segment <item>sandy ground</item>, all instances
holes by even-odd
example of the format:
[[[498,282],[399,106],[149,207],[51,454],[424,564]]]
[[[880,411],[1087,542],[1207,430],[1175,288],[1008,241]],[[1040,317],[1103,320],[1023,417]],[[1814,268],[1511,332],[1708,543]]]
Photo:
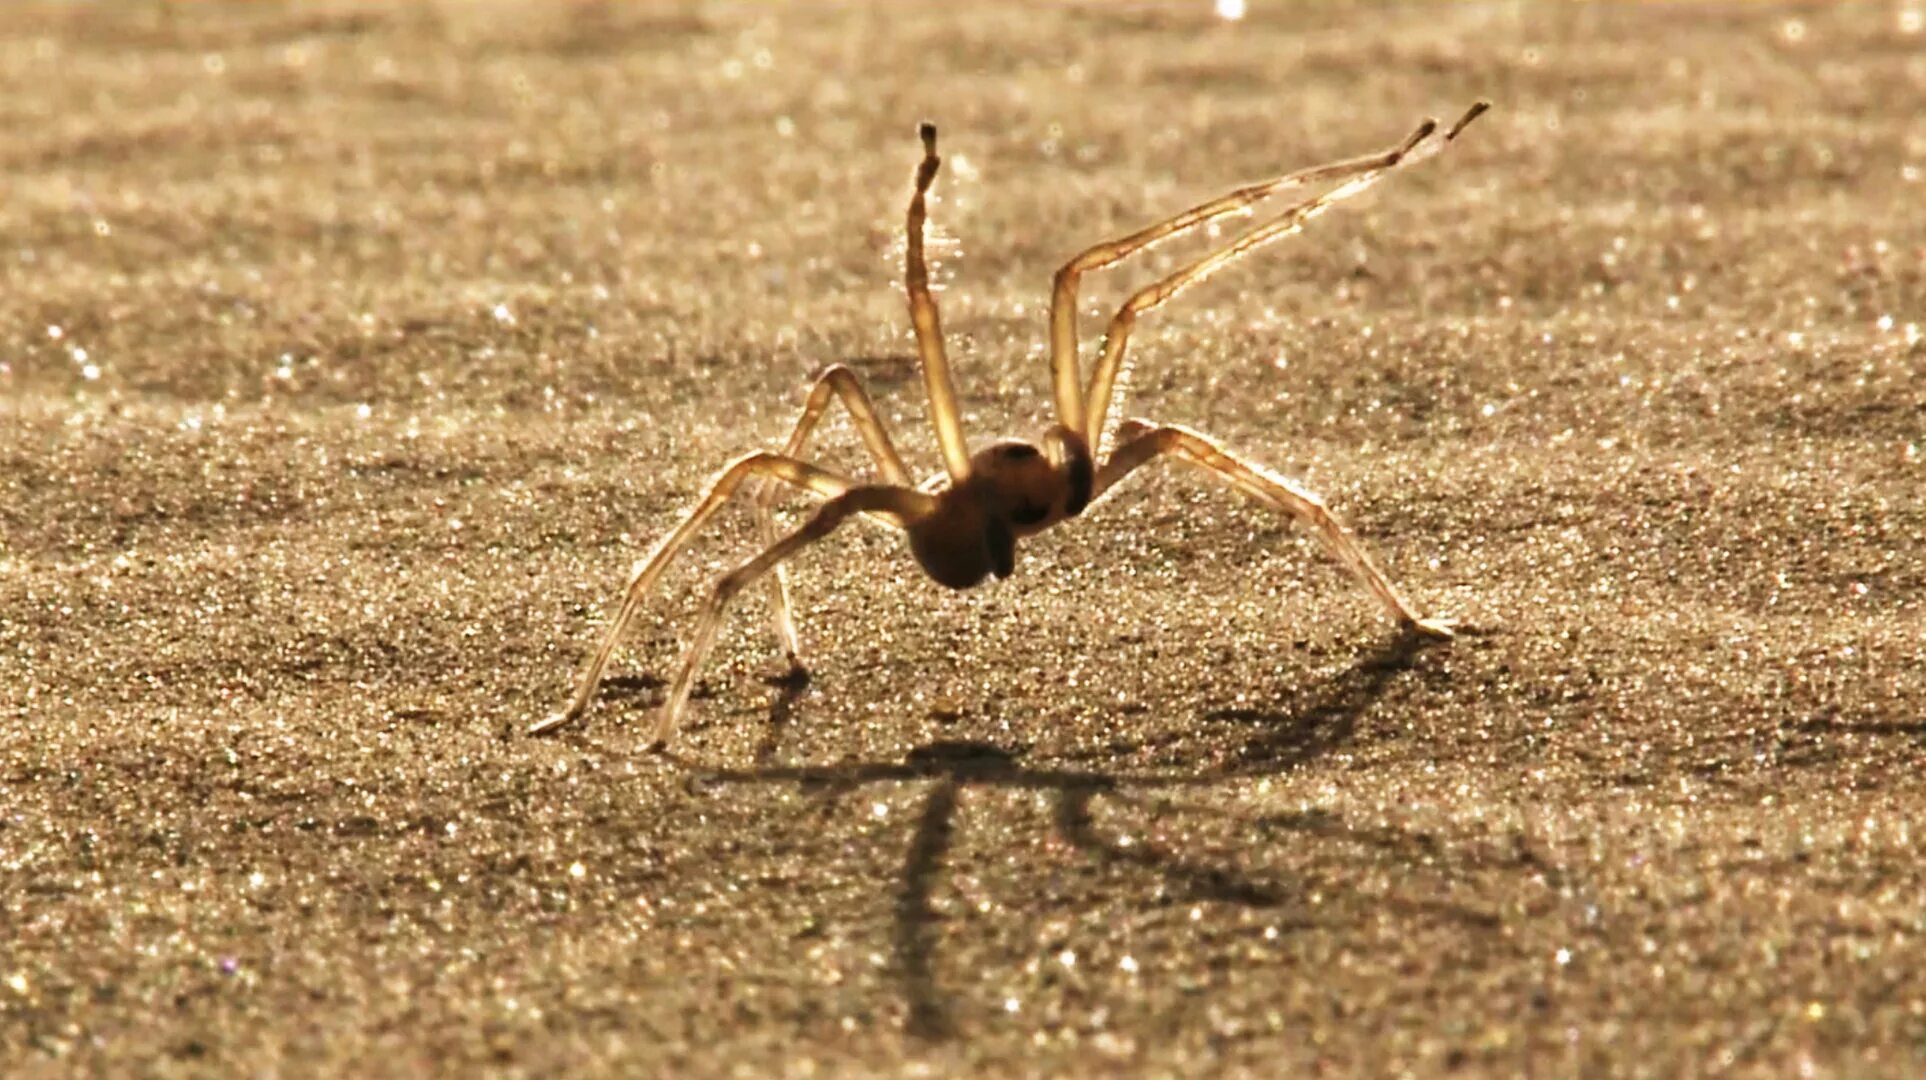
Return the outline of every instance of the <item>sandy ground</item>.
[[[1926,460],[1926,37],[1920,5],[1255,5],[1234,23],[1200,3],[1061,6],[130,3],[5,5],[0,28],[0,1073],[838,1075],[1333,1073],[1915,1075],[1926,1068],[1926,721]],[[926,583],[891,535],[858,527],[798,559],[794,578],[815,678],[785,685],[758,594],[739,603],[672,761],[644,748],[698,586],[754,543],[747,515],[727,514],[658,595],[588,722],[543,740],[519,732],[562,701],[634,560],[727,457],[780,439],[811,369],[841,359],[860,371],[921,469],[936,465],[897,280],[916,120],[940,121],[948,160],[934,209],[950,338],[974,436],[1037,432],[1050,417],[1042,321],[1052,269],[1078,248],[1267,173],[1375,148],[1482,95],[1498,105],[1455,149],[1142,323],[1129,410],[1198,427],[1322,491],[1422,605],[1465,620],[1455,644],[1412,650],[1300,531],[1192,475],[1160,471],[1021,550],[1017,577],[962,595]],[[1089,335],[1126,292],[1204,248],[1180,245],[1090,281]],[[823,461],[862,467],[842,420],[825,429]]]

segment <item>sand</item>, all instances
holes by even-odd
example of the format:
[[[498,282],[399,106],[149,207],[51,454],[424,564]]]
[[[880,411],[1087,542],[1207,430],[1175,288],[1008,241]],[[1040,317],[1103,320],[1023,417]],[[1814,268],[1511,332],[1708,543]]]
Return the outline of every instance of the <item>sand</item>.
[[[1914,1075],[1926,1068],[1926,875],[1919,853],[1926,753],[1926,460],[1926,30],[1911,0],[1847,5],[1258,4],[1236,21],[1202,3],[890,6],[529,3],[7,4],[0,24],[0,1074],[669,1075]],[[971,437],[1034,436],[1051,420],[1044,327],[1052,271],[1078,249],[1276,171],[1375,149],[1482,96],[1497,106],[1452,149],[1140,322],[1128,412],[1197,427],[1321,492],[1422,607],[1463,620],[1455,643],[1414,649],[1301,529],[1193,474],[1158,468],[1019,551],[1016,576],[964,594],[931,585],[887,531],[851,526],[794,563],[811,680],[786,683],[758,593],[738,602],[672,757],[648,752],[649,728],[703,583],[754,547],[748,515],[726,512],[653,598],[594,711],[553,738],[521,732],[564,701],[635,560],[731,456],[782,440],[812,369],[839,360],[858,370],[919,471],[937,467],[898,277],[917,120],[939,122],[946,160],[931,213],[945,316]],[[1209,248],[1205,239],[1092,276],[1083,296],[1086,347],[1126,293]],[[819,461],[866,469],[846,421],[824,428]]]

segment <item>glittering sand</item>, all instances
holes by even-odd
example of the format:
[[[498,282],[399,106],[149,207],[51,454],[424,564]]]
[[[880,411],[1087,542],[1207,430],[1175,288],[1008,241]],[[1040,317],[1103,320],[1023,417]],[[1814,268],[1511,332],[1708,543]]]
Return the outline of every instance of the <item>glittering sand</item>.
[[[1257,5],[1233,22],[1204,3],[877,7],[595,4],[18,4],[0,22],[0,1071],[852,1075],[1394,1072],[1913,1075],[1926,1066],[1924,779],[1926,325],[1926,34],[1917,5]],[[795,577],[816,679],[785,686],[754,594],[729,625],[674,761],[641,746],[698,583],[754,542],[746,517],[729,514],[662,592],[589,721],[546,740],[519,731],[563,700],[631,562],[728,455],[779,439],[810,369],[840,358],[859,370],[922,467],[935,463],[896,281],[916,119],[942,122],[947,160],[935,208],[951,342],[975,435],[1035,432],[1048,415],[1042,319],[1050,271],[1076,248],[1266,173],[1375,148],[1482,95],[1498,105],[1455,149],[1141,325],[1131,411],[1200,427],[1324,492],[1418,600],[1469,625],[1452,646],[1402,651],[1365,596],[1294,529],[1189,475],[1162,472],[1022,550],[1016,578],[961,596],[923,582],[888,535],[860,527],[800,559]],[[1182,247],[1092,279],[1087,329],[1131,286],[1197,250]],[[826,458],[854,468],[856,440],[836,421]]]

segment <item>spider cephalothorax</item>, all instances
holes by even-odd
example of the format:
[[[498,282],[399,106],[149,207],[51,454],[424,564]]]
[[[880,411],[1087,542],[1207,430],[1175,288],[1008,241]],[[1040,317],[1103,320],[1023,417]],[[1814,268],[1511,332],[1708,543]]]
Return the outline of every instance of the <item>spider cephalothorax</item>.
[[[662,708],[655,742],[667,745],[713,642],[726,604],[748,584],[767,577],[778,640],[794,665],[802,665],[782,563],[853,516],[867,516],[904,531],[918,564],[937,583],[960,590],[1014,572],[1017,541],[1070,519],[1142,465],[1166,457],[1193,466],[1305,524],[1408,632],[1448,638],[1451,622],[1420,616],[1318,498],[1300,485],[1231,454],[1208,437],[1185,428],[1132,418],[1117,427],[1115,449],[1099,462],[1094,453],[1109,417],[1135,320],[1255,249],[1301,230],[1311,219],[1397,169],[1437,152],[1489,106],[1479,101],[1442,135],[1429,119],[1393,148],[1355,159],[1319,166],[1241,188],[1120,239],[1092,247],[1065,264],[1055,276],[1050,317],[1050,354],[1057,419],[1037,445],[1008,439],[968,452],[924,252],[926,195],[940,168],[934,125],[920,127],[924,150],[907,216],[906,292],[945,473],[916,486],[855,373],[837,364],[818,373],[783,451],[749,453],[726,466],[693,509],[634,568],[623,601],[566,709],[533,726],[546,731],[586,712],[611,657],[656,579],[697,530],[747,481],[762,485],[754,501],[765,548],[715,583]],[[1285,210],[1222,248],[1133,294],[1112,318],[1090,377],[1084,379],[1077,346],[1077,291],[1081,276],[1170,238],[1244,210],[1285,189],[1326,182],[1334,186]],[[833,397],[843,403],[877,467],[880,483],[863,484],[805,461],[799,455]],[[770,504],[785,484],[824,500],[803,525],[779,537]]]

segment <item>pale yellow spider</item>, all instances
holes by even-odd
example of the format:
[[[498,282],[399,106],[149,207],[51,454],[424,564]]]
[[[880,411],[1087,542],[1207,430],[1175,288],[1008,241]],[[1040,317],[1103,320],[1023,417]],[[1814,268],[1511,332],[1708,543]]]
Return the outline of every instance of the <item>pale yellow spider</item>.
[[[654,582],[700,528],[750,478],[766,485],[753,499],[765,548],[714,583],[654,728],[655,746],[668,746],[731,598],[774,569],[770,592],[777,639],[797,671],[804,669],[781,564],[855,515],[865,515],[905,532],[916,561],[937,583],[960,590],[1014,572],[1016,543],[1077,515],[1138,467],[1168,454],[1311,526],[1327,549],[1373,594],[1406,632],[1440,638],[1451,636],[1452,620],[1421,617],[1316,495],[1300,485],[1235,456],[1198,431],[1132,419],[1118,427],[1114,452],[1095,462],[1135,319],[1267,243],[1295,233],[1331,205],[1365,191],[1393,170],[1437,153],[1489,106],[1481,100],[1439,137],[1437,121],[1428,119],[1395,147],[1369,156],[1318,166],[1233,191],[1119,240],[1091,247],[1056,273],[1050,316],[1050,352],[1057,420],[1041,437],[1042,448],[1021,441],[1001,440],[971,454],[967,448],[924,254],[925,199],[939,168],[934,125],[920,126],[924,150],[907,216],[906,287],[930,408],[946,472],[918,487],[852,370],[834,365],[818,375],[782,452],[757,451],[734,460],[710,484],[706,494],[633,570],[621,605],[566,708],[531,727],[546,732],[582,715],[591,703],[608,663]],[[1077,339],[1077,292],[1080,276],[1297,186],[1341,180],[1341,184],[1292,206],[1230,244],[1130,296],[1111,320],[1095,370],[1082,382]],[[833,396],[842,400],[879,471],[882,483],[862,484],[798,457]],[[793,486],[825,500],[800,527],[778,538],[770,507],[778,483]]]

